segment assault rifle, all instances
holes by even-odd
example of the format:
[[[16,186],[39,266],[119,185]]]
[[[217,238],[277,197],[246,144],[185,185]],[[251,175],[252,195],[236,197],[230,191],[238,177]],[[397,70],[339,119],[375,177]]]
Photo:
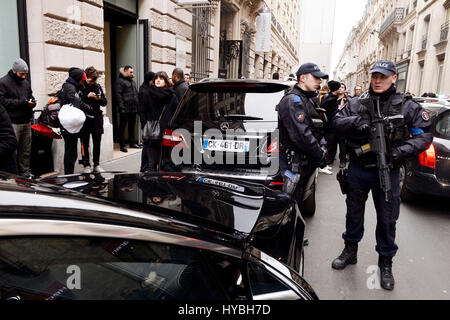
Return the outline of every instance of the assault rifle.
[[[356,154],[358,157],[370,151],[376,152],[377,158],[377,164],[379,172],[380,185],[385,194],[385,201],[389,202],[389,191],[391,191],[390,168],[388,161],[389,157],[389,151],[386,145],[385,125],[389,123],[390,118],[384,118],[381,111],[379,97],[374,96],[361,101],[367,108],[371,117],[373,129],[371,132],[371,142],[355,150]]]

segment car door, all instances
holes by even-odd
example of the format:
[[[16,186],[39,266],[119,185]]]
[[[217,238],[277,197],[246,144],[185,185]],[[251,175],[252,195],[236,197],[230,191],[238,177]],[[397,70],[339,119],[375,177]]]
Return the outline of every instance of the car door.
[[[9,300],[170,300],[181,301],[204,300],[225,300],[229,299],[226,293],[204,259],[204,251],[216,252],[239,259],[240,251],[235,250],[209,242],[159,231],[104,224],[57,220],[17,219],[0,219],[0,299]]]

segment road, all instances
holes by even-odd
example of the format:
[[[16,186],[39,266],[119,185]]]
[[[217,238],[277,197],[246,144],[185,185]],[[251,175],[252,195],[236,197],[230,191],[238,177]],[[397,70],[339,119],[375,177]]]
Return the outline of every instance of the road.
[[[376,281],[376,273],[378,256],[375,250],[375,232],[376,218],[374,206],[370,195],[366,206],[365,225],[365,236],[359,245],[358,264],[349,266],[344,270],[338,271],[331,268],[331,262],[343,249],[343,241],[341,237],[345,224],[345,197],[341,194],[335,175],[329,176],[320,174],[317,192],[317,211],[314,217],[305,219],[307,224],[306,234],[310,243],[305,250],[305,279],[314,287],[320,299],[347,300],[369,300],[373,299],[386,300],[395,299],[450,300],[450,201],[424,197],[414,204],[402,204],[397,229],[398,254],[394,259],[393,271],[396,281],[395,290],[391,292],[381,289]],[[138,171],[140,164],[140,152],[109,163],[101,164],[106,170]]]
[[[378,255],[375,249],[375,236],[376,216],[371,194],[366,205],[364,239],[359,243],[358,263],[340,271],[331,268],[331,261],[340,254],[344,246],[342,235],[345,225],[345,198],[341,193],[335,175],[326,176],[320,173],[316,197],[317,209],[315,217],[306,219],[307,227],[306,235],[311,241],[305,252],[305,277],[321,299],[347,300],[388,299],[450,300],[450,200],[436,199],[424,196],[415,204],[402,203],[397,228],[397,243],[400,249],[393,261],[393,272],[396,282],[395,290],[391,292],[381,289],[375,280]],[[338,172],[335,167],[333,173]]]

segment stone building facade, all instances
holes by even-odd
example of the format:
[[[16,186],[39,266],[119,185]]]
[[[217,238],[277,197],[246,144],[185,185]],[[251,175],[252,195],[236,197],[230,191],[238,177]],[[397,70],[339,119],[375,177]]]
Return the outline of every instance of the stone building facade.
[[[356,28],[357,32],[351,33],[336,72],[338,79],[345,82],[351,82],[350,78],[355,71],[357,75],[356,82],[367,89],[370,83],[368,72],[377,59],[391,60],[395,62],[399,73],[397,87],[400,92],[409,92],[417,96],[425,92],[430,92],[450,96],[450,64],[448,40],[448,32],[450,21],[450,0],[369,0],[364,14]],[[357,56],[357,67],[342,73],[347,60],[349,56]],[[358,53],[355,55],[355,45]]]
[[[74,66],[82,68],[93,66],[102,74],[99,80],[109,100],[105,111],[105,133],[102,140],[101,163],[114,157],[114,142],[117,138],[118,118],[112,91],[114,83],[118,77],[120,67],[129,64],[135,68],[135,80],[139,87],[146,71],[166,71],[170,76],[174,67],[182,67],[196,82],[206,77],[213,78],[271,78],[274,72],[279,72],[283,78],[292,72],[298,64],[298,39],[300,0],[210,0],[209,4],[200,6],[179,5],[177,0],[58,0],[20,0],[26,10],[27,31],[23,32],[30,57],[20,54],[29,62],[32,87],[34,94],[38,101],[38,109],[44,107],[47,101],[62,85],[68,76],[68,70]],[[272,11],[271,42],[271,52],[261,53],[255,51],[256,17],[265,10]],[[54,139],[53,148],[55,171],[62,172],[64,141]]]

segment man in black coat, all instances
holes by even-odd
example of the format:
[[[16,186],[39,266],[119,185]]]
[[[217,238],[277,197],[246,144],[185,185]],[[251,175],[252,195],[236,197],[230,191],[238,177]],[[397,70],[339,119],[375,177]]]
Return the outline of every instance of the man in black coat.
[[[430,131],[431,123],[429,114],[417,103],[402,94],[396,92],[397,69],[392,61],[377,61],[370,71],[371,79],[369,94],[349,100],[333,119],[332,126],[339,133],[345,136],[350,158],[348,173],[345,178],[347,185],[347,197],[346,230],[342,236],[345,242],[345,247],[341,254],[332,263],[332,268],[339,270],[343,269],[349,264],[356,264],[358,244],[362,239],[364,232],[364,218],[365,204],[371,191],[377,215],[376,238],[376,250],[379,255],[378,264],[381,271],[381,286],[387,290],[393,290],[395,282],[392,272],[392,260],[399,248],[395,242],[396,232],[396,224],[400,211],[400,167],[404,158],[416,156],[426,150],[432,142],[433,136]],[[391,183],[390,188],[382,187],[380,180],[380,165],[376,151],[372,150],[371,143],[376,139],[377,125],[382,121],[388,121],[385,140],[387,148],[388,176]],[[373,115],[372,108],[376,108],[376,112],[381,114],[381,120]],[[374,101],[379,101],[379,111]]]
[[[69,71],[69,76],[59,93],[59,100],[62,106],[68,104],[70,104],[86,113],[91,112],[91,107],[83,101],[85,80],[87,79],[83,70],[78,68],[71,68]],[[75,163],[78,157],[78,141],[80,134],[78,133],[73,134],[61,127],[61,132],[65,142],[64,167],[65,174],[74,174]]]
[[[17,140],[10,120],[9,116],[4,107],[0,103],[0,171],[8,172],[14,174],[18,174],[16,159]]]
[[[31,129],[32,111],[36,104],[35,100],[32,94],[31,86],[26,77],[29,71],[27,63],[23,59],[19,59],[14,62],[11,70],[5,76],[0,79],[0,104],[2,104],[8,113],[18,142],[17,162],[20,175],[28,178],[32,177],[30,166],[32,136]]]
[[[173,71],[172,76],[172,81],[174,85],[174,87],[173,88],[178,99],[178,101],[181,101],[189,87],[184,78],[184,74],[183,70],[179,68],[175,68]]]
[[[130,148],[141,148],[137,143],[135,136],[135,132],[136,118],[138,110],[138,92],[136,84],[133,79],[134,77],[134,69],[130,66],[121,67],[119,78],[115,84],[115,95],[117,107],[119,114],[119,136],[120,150],[123,152],[129,152],[125,147],[125,142],[124,138],[125,130],[128,122],[128,137]]]

